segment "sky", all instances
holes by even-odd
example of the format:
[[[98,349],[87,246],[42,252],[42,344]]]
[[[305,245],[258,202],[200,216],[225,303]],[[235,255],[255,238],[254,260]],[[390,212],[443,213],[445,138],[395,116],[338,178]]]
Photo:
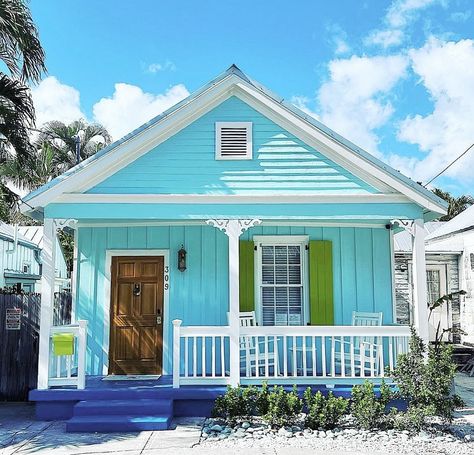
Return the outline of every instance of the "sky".
[[[70,122],[79,118],[103,124],[116,140],[182,99],[224,71],[233,63],[269,89],[317,118],[329,127],[415,180],[425,183],[474,142],[474,0],[259,0],[184,0],[167,1],[155,0],[30,0],[30,6],[45,51],[48,72],[40,83],[32,88],[38,125],[51,120]],[[474,149],[432,184],[456,194],[474,193]]]

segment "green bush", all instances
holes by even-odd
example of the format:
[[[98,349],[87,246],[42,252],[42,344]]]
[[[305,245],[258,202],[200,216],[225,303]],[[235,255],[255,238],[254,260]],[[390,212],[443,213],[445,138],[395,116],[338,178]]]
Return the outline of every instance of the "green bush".
[[[216,399],[212,413],[212,417],[221,417],[230,421],[235,421],[246,416],[252,415],[254,410],[252,397],[255,395],[255,388],[244,388],[240,386],[234,387],[229,385],[224,395],[220,396]]]
[[[314,430],[317,429],[331,429],[335,428],[342,418],[347,413],[348,407],[348,400],[341,397],[337,398],[330,391],[326,398],[319,390],[316,394],[312,393],[311,388],[308,387],[304,394],[304,399],[307,410],[307,413],[305,421],[305,426]]]
[[[351,409],[351,413],[358,428],[367,429],[381,428],[387,426],[388,421],[386,413],[386,408],[392,396],[389,386],[382,382],[380,389],[380,395],[378,398],[374,391],[374,385],[367,380],[363,384],[354,386],[352,390]]]
[[[452,422],[454,409],[463,405],[462,401],[458,395],[452,393],[454,377],[456,366],[452,359],[452,347],[441,343],[427,347],[412,326],[412,333],[408,353],[399,355],[397,360],[397,364],[392,374],[399,390],[399,396],[407,401],[409,405],[405,419],[413,418],[413,424],[422,427],[425,423],[425,419],[430,416],[438,416],[448,422]]]
[[[391,426],[398,430],[407,430],[413,433],[419,432],[425,425],[426,418],[432,414],[433,416],[434,408],[430,406],[421,406],[409,405],[406,411],[399,411],[393,408],[390,413],[390,418]]]
[[[287,392],[280,386],[275,386],[272,391],[268,393],[268,408],[267,413],[263,415],[264,420],[273,426],[279,426],[290,425],[295,422],[302,410],[302,401],[299,397],[297,392],[296,385],[291,392]]]

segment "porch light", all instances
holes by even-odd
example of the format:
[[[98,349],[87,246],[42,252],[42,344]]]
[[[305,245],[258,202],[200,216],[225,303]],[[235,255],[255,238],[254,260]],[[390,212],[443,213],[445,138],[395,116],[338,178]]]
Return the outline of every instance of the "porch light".
[[[186,255],[187,253],[185,249],[183,244],[178,252],[178,269],[180,272],[184,272],[186,269]]]

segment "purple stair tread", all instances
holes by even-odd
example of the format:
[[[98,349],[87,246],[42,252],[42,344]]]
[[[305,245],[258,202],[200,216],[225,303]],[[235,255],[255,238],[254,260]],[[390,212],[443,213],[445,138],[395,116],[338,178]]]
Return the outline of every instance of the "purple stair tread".
[[[132,415],[98,415],[93,416],[75,416],[66,422],[66,432],[118,432],[154,430],[165,430],[169,428],[172,417],[171,415],[144,415],[140,416]]]
[[[92,416],[99,415],[171,415],[173,411],[173,401],[169,399],[141,399],[129,400],[123,399],[121,400],[84,400],[77,403],[74,407],[74,416],[83,416],[88,415]]]

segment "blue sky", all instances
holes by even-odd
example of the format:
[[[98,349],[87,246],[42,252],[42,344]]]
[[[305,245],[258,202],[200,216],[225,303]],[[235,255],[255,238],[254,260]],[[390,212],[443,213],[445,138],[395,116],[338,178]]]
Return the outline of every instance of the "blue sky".
[[[176,102],[220,73],[233,63],[275,92],[316,116],[329,126],[415,179],[425,182],[474,140],[474,2],[470,0],[420,0],[248,1],[115,1],[31,0],[31,7],[47,57],[48,76],[33,91],[39,123],[54,119],[69,121],[79,117],[103,123],[116,139]],[[444,177],[436,181],[437,185],[454,192],[474,192],[470,169],[474,164],[473,151]]]

